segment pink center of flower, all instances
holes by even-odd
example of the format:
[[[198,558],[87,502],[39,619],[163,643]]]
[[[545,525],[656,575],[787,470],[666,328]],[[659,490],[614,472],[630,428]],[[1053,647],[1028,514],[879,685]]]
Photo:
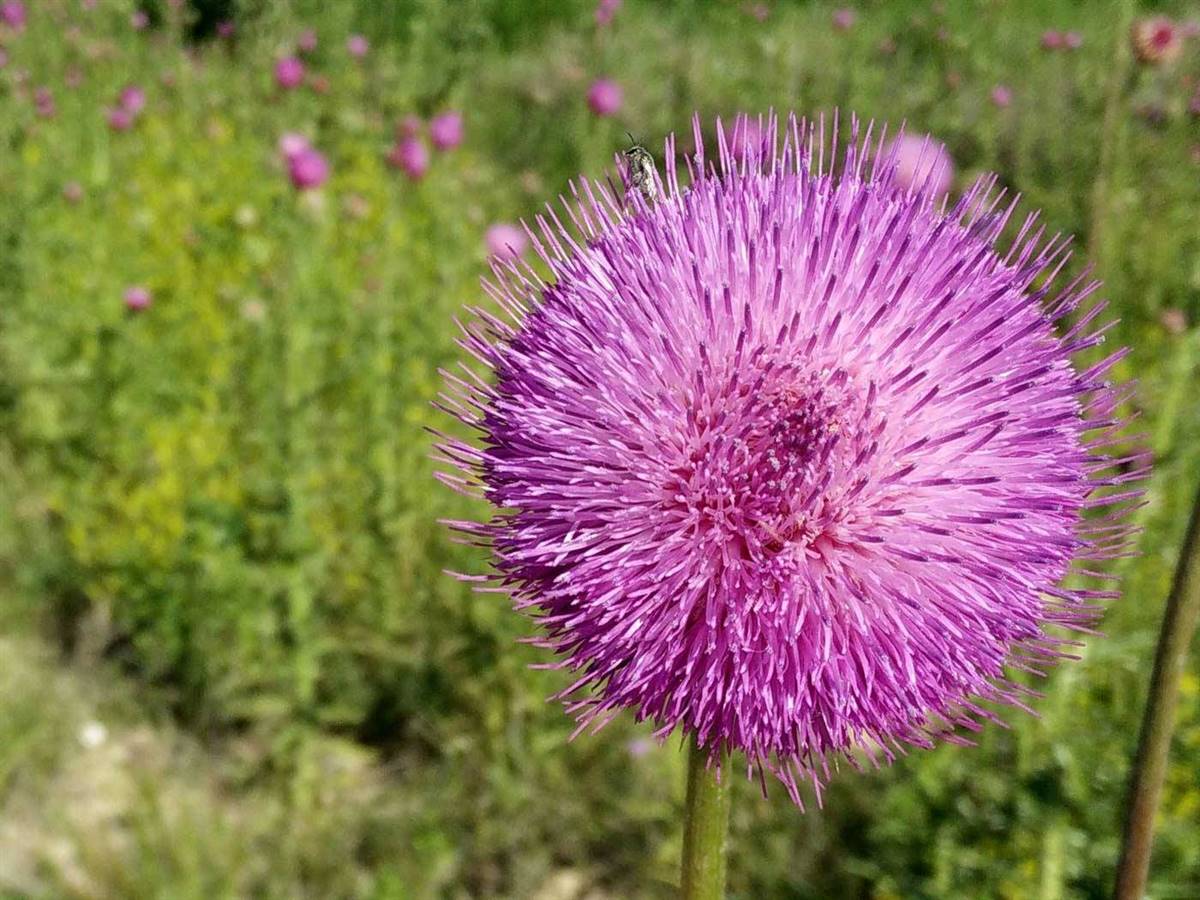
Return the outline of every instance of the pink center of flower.
[[[790,556],[809,548],[818,554],[844,539],[839,527],[847,508],[826,493],[835,472],[844,471],[863,439],[867,404],[843,368],[804,375],[790,368],[767,370],[755,383],[744,382],[718,403],[703,403],[694,416],[694,441],[687,459],[673,470],[667,488],[668,505],[702,535],[715,543],[730,562],[739,559],[761,561],[784,553]]]

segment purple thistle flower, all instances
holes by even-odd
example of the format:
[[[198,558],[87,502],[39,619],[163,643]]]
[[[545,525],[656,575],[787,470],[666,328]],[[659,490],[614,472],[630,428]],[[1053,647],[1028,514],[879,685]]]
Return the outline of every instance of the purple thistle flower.
[[[328,178],[330,173],[328,162],[320,152],[310,146],[306,146],[297,152],[291,154],[286,157],[289,176],[294,187],[300,190],[307,190],[320,187]]]
[[[840,8],[834,11],[832,18],[833,24],[836,30],[842,31],[846,31],[852,28],[857,18],[854,10],[850,8]]]
[[[1063,49],[1065,41],[1063,34],[1056,30],[1046,30],[1041,37],[1040,44],[1043,49],[1050,50],[1056,50]]]
[[[889,145],[888,154],[894,158],[894,180],[903,190],[929,194],[934,200],[940,200],[949,190],[953,175],[953,162],[944,145],[928,135],[901,134]]]
[[[588,90],[587,101],[590,108],[597,116],[606,117],[614,115],[619,111],[623,101],[623,91],[618,83],[610,79],[604,78],[595,81]]]
[[[1085,629],[1108,592],[1059,587],[1075,560],[1104,559],[1122,551],[1133,531],[1121,521],[1147,468],[1141,455],[1111,460],[1104,451],[1118,442],[1120,396],[1104,381],[1122,350],[1081,371],[1071,357],[1103,340],[1088,328],[1103,307],[1079,308],[1098,285],[1081,276],[1054,295],[1047,284],[1066,262],[1068,243],[1043,236],[1030,216],[1007,251],[994,246],[1015,208],[982,180],[943,217],[926,194],[892,188],[895,162],[856,127],[839,165],[824,131],[789,118],[780,141],[773,116],[765,122],[764,143],[737,162],[720,127],[717,159],[706,158],[697,121],[689,187],[682,188],[671,137],[657,203],[598,182],[581,182],[565,216],[538,217],[533,243],[539,266],[494,260],[489,309],[474,309],[460,343],[492,375],[450,371],[440,405],[480,434],[477,444],[442,435],[443,482],[496,505],[491,521],[447,523],[471,540],[492,545],[497,576],[460,575],[483,590],[504,590],[542,626],[537,644],[560,654],[556,666],[575,673],[559,696],[583,728],[601,726],[625,707],[656,724],[658,737],[680,727],[712,755],[739,749],[757,772],[772,771],[800,804],[799,781],[810,780],[817,791],[840,755],[886,763],[910,746],[968,742],[954,728],[978,729],[994,701],[1024,708],[1031,691],[1005,677],[1012,669],[1040,671],[1070,649],[1058,629]]]
[[[27,23],[27,11],[24,3],[19,0],[8,0],[0,5],[0,21],[17,32],[23,31]]]
[[[999,108],[1006,108],[1010,106],[1012,101],[1012,92],[1010,87],[1000,84],[993,87],[990,96],[992,103]]]
[[[508,223],[496,223],[488,228],[485,234],[485,240],[489,253],[494,257],[502,259],[512,259],[520,257],[525,251],[528,245],[528,237],[522,227]]]
[[[232,20],[222,20],[216,24],[216,33],[219,38],[226,39],[230,39],[234,37],[236,33],[236,23]]]
[[[622,0],[599,0],[594,13],[597,26],[602,28],[610,25],[612,21],[622,4]]]
[[[367,38],[360,34],[353,34],[347,38],[347,52],[353,57],[357,59],[362,59],[369,53],[369,42]]]
[[[130,22],[132,29],[140,31],[145,29],[149,26],[150,20],[148,15],[144,10],[138,9],[133,12],[130,17]]]
[[[118,105],[135,117],[144,110],[146,103],[146,96],[144,90],[140,87],[135,85],[131,85],[124,88],[120,93],[118,100]]]
[[[152,297],[148,289],[142,286],[130,286],[124,293],[123,300],[127,309],[133,312],[139,312],[145,310],[151,305]]]
[[[127,109],[121,106],[118,106],[107,109],[106,114],[107,123],[112,131],[127,131],[131,129],[135,122],[136,116]]]
[[[442,151],[447,151],[456,148],[462,143],[464,136],[463,115],[457,111],[448,111],[433,118],[430,122],[429,127],[430,139],[435,149]]]
[[[298,57],[290,56],[280,59],[277,63],[275,69],[275,79],[279,87],[286,89],[293,89],[302,84],[305,76],[305,65]]]
[[[388,164],[403,171],[412,181],[418,181],[423,178],[427,171],[430,163],[429,152],[423,142],[417,137],[404,137],[397,141],[386,158]]]

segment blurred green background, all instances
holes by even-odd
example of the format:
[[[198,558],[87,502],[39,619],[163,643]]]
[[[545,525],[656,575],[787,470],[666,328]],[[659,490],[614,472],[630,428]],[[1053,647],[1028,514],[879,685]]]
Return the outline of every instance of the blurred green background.
[[[660,748],[626,718],[568,744],[573,724],[548,697],[566,676],[526,668],[543,656],[515,640],[530,630],[500,596],[472,594],[442,570],[482,570],[484,551],[454,544],[436,520],[483,513],[433,481],[426,427],[449,427],[430,404],[456,352],[452,317],[479,296],[487,226],[534,214],[579,172],[600,176],[631,132],[653,148],[700,113],[849,110],[936,135],[956,161],[955,192],[991,169],[1056,231],[1077,235],[1076,270],[1094,261],[1131,354],[1117,374],[1138,380],[1139,423],[1156,458],[1140,559],[1117,562],[1127,587],[1084,656],[1046,681],[1039,719],[1009,711],[1010,730],[989,726],[977,748],[916,753],[882,772],[839,772],[822,809],[801,814],[778,788],[764,801],[752,783],[736,784],[730,895],[739,898],[1099,898],[1109,893],[1117,852],[1121,806],[1163,603],[1200,463],[1200,93],[1200,39],[1180,35],[1177,59],[1140,63],[1129,47],[1130,20],[1163,12],[1187,34],[1200,6],[1027,0],[856,2],[849,17],[826,4],[625,0],[608,25],[597,25],[593,0],[194,0],[193,4],[28,0],[25,28],[0,28],[0,706],[0,897],[98,898],[526,898],[552,900],[673,897],[680,840],[683,756],[677,740]],[[1150,881],[1154,898],[1200,898],[1200,667],[1191,659]],[[466,139],[415,181],[385,162],[399,120],[454,109],[463,112]],[[302,132],[328,159],[332,177],[317,191],[294,190],[276,146],[284,132]],[[111,129],[105,115],[129,84],[143,88],[148,104],[128,131]],[[313,29],[304,85],[279,89],[272,70]],[[588,110],[588,85],[603,75],[622,85],[624,105],[608,118]],[[128,311],[122,296],[134,284],[150,290],[149,309]],[[1044,48],[1045,31],[1074,32],[1066,48]],[[346,50],[351,33],[371,42],[361,60]]]

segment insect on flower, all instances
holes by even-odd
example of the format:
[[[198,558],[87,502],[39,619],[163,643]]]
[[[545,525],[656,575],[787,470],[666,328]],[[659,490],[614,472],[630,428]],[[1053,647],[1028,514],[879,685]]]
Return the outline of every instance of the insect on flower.
[[[627,132],[632,146],[623,152],[626,164],[626,179],[628,189],[635,189],[640,192],[648,204],[654,203],[658,197],[655,162],[652,154],[642,146]]]

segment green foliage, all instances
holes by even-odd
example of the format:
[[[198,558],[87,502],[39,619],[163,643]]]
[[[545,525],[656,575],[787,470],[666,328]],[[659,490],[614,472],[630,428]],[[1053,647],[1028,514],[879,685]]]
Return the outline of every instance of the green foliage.
[[[768,801],[737,785],[730,881],[734,897],[1104,897],[1112,876],[1120,803],[1161,608],[1197,471],[1199,333],[1165,327],[1164,312],[1200,319],[1200,182],[1182,78],[1200,73],[1195,46],[1172,71],[1129,73],[1115,127],[1103,125],[1115,23],[1090,6],[1039,2],[864,5],[848,33],[831,29],[831,7],[776,3],[763,23],[735,4],[625,2],[610,30],[596,30],[591,3],[241,2],[236,42],[199,42],[163,3],[151,35],[129,29],[130,2],[83,14],[68,0],[44,0],[0,74],[0,584],[0,611],[16,631],[35,619],[65,651],[134,677],[142,710],[121,713],[131,724],[167,711],[206,744],[187,751],[206,776],[197,786],[163,756],[123,793],[124,824],[46,823],[71,838],[71,863],[48,860],[48,896],[573,897],[549,886],[578,882],[612,897],[672,897],[683,761],[676,745],[634,757],[626,746],[641,730],[625,720],[568,744],[572,724],[545,700],[566,677],[526,668],[543,657],[514,640],[528,628],[496,595],[474,595],[442,570],[481,571],[486,551],[453,543],[436,521],[478,515],[481,508],[435,483],[428,430],[452,427],[434,407],[442,368],[458,363],[453,316],[478,299],[487,224],[532,215],[581,171],[600,174],[629,129],[651,147],[701,114],[842,108],[937,134],[956,158],[959,188],[986,170],[1092,249],[1120,321],[1113,338],[1134,347],[1118,375],[1141,380],[1136,402],[1159,463],[1142,519],[1145,558],[1121,563],[1129,591],[1083,656],[1048,680],[1040,720],[1006,711],[1012,730],[988,727],[977,750],[944,748],[872,773],[841,772],[821,809],[800,815],[777,790]],[[39,679],[53,666],[18,654],[0,674],[0,801],[69,786],[72,714]],[[1200,716],[1193,664],[1163,810],[1154,897],[1200,894]],[[462,107],[469,139],[414,185],[383,163],[398,118]],[[333,178],[319,193],[295,193],[276,158],[280,134],[303,131],[331,160]],[[328,92],[276,90],[270,68],[305,26],[321,35],[311,66],[328,80]],[[150,106],[133,132],[110,133],[102,111],[129,82],[146,87]],[[599,74],[622,82],[627,104],[615,120],[595,120],[581,98]],[[1101,237],[1093,234],[1094,183],[1106,143],[1113,151]],[[1081,31],[1083,49],[1049,55],[1037,43],[1047,27]],[[52,86],[59,115],[37,119],[27,86]],[[151,309],[128,314],[120,296],[133,283],[152,290]],[[361,65],[343,51],[350,31],[366,33],[374,49]],[[999,110],[986,98],[1000,82],[1013,88],[1013,106]],[[70,181],[84,187],[77,205],[62,198]]]

